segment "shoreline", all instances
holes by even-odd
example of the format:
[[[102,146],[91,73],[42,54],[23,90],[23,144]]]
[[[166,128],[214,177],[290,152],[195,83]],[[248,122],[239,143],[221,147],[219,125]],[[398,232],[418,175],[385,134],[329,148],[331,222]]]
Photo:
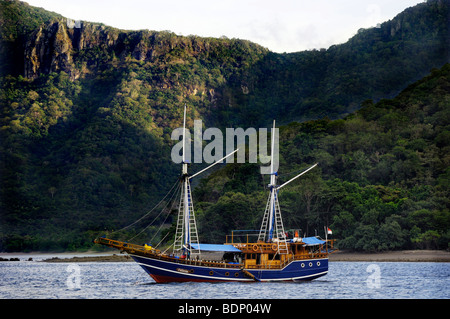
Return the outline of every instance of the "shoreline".
[[[395,262],[450,262],[450,252],[439,250],[405,250],[401,251],[394,251],[375,253],[365,253],[357,252],[337,251],[329,255],[329,262]],[[27,261],[50,262],[60,263],[63,262],[69,263],[88,262],[132,262],[133,260],[128,254],[108,253],[42,253],[36,252],[34,253],[0,253],[0,261]]]
[[[439,250],[404,250],[402,251],[393,251],[374,253],[347,252],[345,251],[337,251],[329,255],[329,261],[343,261],[376,262],[450,262],[450,252]]]
[[[44,262],[66,262],[70,263],[85,262],[132,262],[133,260],[130,256],[126,254],[122,254],[118,255],[116,254],[111,254],[113,255],[90,256],[76,256],[69,258],[63,258],[55,257],[48,259],[41,260]]]
[[[91,262],[124,262],[133,261],[131,257],[125,254],[110,252],[64,252],[60,253],[38,252],[31,252],[27,253],[20,252],[16,253],[0,253],[0,262],[15,261],[26,261],[43,262],[66,263]]]

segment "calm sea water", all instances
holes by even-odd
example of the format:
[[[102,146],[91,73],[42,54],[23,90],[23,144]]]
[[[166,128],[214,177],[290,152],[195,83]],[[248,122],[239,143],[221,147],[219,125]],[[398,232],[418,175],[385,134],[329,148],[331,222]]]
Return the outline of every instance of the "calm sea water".
[[[183,283],[157,284],[146,274],[142,268],[133,262],[124,263],[104,262],[66,263],[45,263],[34,258],[34,261],[0,262],[0,299],[148,299],[262,299],[395,299],[399,298],[436,299],[448,299],[450,295],[450,263],[417,263],[381,262],[377,263],[361,262],[330,262],[328,275],[312,281],[301,283]]]

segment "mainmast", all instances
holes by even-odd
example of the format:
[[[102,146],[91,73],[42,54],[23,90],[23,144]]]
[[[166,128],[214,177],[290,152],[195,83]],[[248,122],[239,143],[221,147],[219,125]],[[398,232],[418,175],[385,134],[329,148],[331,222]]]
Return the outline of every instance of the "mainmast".
[[[268,186],[270,190],[269,221],[269,226],[268,241],[279,240],[285,240],[285,234],[280,212],[278,199],[277,197],[278,193],[276,187],[277,172],[274,171],[274,161],[275,139],[275,119],[273,122],[272,138],[271,149],[271,168],[270,183]],[[275,229],[275,234],[273,233]]]
[[[263,242],[273,242],[278,244],[278,252],[281,254],[285,254],[288,252],[286,242],[286,236],[282,219],[278,198],[278,190],[291,182],[316,166],[317,164],[314,165],[285,183],[277,187],[277,172],[274,171],[274,167],[275,133],[276,135],[275,126],[275,121],[274,119],[272,134],[271,157],[271,167],[270,184],[268,185],[270,192],[262,222],[258,238],[258,241]]]
[[[270,185],[268,185],[270,192],[258,239],[257,241],[266,242],[286,243],[286,238],[278,200],[278,194],[276,182],[277,173],[274,169],[275,136],[276,134],[275,125],[275,121],[274,119],[272,132],[271,155]],[[283,251],[287,252],[286,247],[281,247]]]

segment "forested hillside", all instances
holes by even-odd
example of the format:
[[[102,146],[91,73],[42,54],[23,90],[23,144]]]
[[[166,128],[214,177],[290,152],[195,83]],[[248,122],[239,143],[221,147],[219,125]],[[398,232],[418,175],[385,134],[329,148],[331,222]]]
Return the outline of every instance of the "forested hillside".
[[[361,118],[379,128],[391,121],[400,128],[411,122],[393,108],[384,118],[385,98],[391,98],[412,83],[449,62],[449,0],[431,0],[406,10],[377,28],[361,30],[346,43],[323,49],[279,55],[246,40],[205,38],[194,36],[182,37],[170,32],[128,31],[85,21],[74,21],[18,1],[0,1],[0,250],[10,251],[89,248],[98,233],[123,227],[146,212],[165,194],[177,178],[179,167],[170,161],[171,131],[182,124],[182,106],[188,105],[188,127],[192,127],[194,119],[202,119],[206,127],[265,127],[275,118],[277,123],[284,124],[282,153],[285,161],[280,167],[286,171],[297,169],[297,164],[314,160],[321,162],[321,172],[313,174],[326,186],[337,178],[348,184],[349,196],[359,196],[368,186],[407,190],[412,189],[411,174],[416,178],[418,187],[436,187],[444,177],[442,168],[431,175],[426,166],[416,166],[420,151],[425,153],[430,165],[442,160],[440,150],[447,139],[445,128],[449,118],[442,117],[438,135],[426,135],[418,142],[415,135],[437,129],[434,123],[426,124],[415,133],[407,136],[397,129],[381,133],[374,128],[360,144],[344,143],[349,150],[334,140],[357,136]],[[261,185],[261,176],[244,174],[255,167],[247,165],[225,168],[238,170],[243,175],[226,186],[238,197]],[[199,215],[208,207],[233,198],[214,187],[199,190]],[[363,216],[333,197],[334,204],[325,210],[330,225],[350,212],[357,224]],[[319,223],[310,205],[304,215],[292,196],[289,217],[308,226],[308,232]],[[355,235],[340,232],[344,246],[365,249],[351,244]],[[416,113],[438,114],[426,100],[427,112],[418,103]],[[299,124],[290,122],[324,118],[338,119],[350,115],[345,120],[322,120]],[[430,149],[426,143],[440,134],[441,143]],[[397,146],[397,150],[374,150],[380,145],[387,148],[385,141]],[[434,205],[419,207],[432,212],[446,212]],[[422,228],[419,224],[416,238],[435,228]],[[435,102],[448,103],[445,95],[437,94]],[[253,221],[261,212],[256,208],[251,211]],[[442,248],[443,232],[437,229],[440,237],[438,246]],[[425,200],[431,194],[420,192]],[[354,134],[347,124],[354,123]],[[449,77],[444,67],[442,77]],[[424,97],[433,94],[422,91]],[[348,115],[362,107],[360,112]]]
[[[394,99],[384,99],[374,104],[372,100],[365,101],[361,109],[343,119],[335,120],[326,119],[290,124],[280,128],[280,184],[315,163],[319,163],[318,167],[280,190],[279,199],[286,229],[301,229],[303,234],[324,236],[324,225],[331,228],[340,248],[364,251],[376,251],[396,249],[447,249],[450,241],[450,92],[450,63],[440,70],[434,69],[430,75],[408,87]],[[195,193],[197,215],[203,240],[219,242],[234,229],[259,229],[268,194],[268,175],[264,181],[257,164],[229,165],[203,180]]]

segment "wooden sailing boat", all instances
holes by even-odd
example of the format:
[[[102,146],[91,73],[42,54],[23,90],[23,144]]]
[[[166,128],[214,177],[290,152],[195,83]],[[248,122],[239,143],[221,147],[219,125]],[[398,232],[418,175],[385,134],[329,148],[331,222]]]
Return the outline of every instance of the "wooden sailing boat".
[[[316,237],[299,237],[297,232],[293,239],[287,239],[284,228],[278,198],[278,191],[287,184],[314,168],[317,163],[280,186],[276,185],[276,173],[273,168],[275,121],[272,136],[272,146],[271,177],[269,187],[270,193],[258,237],[256,241],[249,241],[250,236],[246,235],[247,240],[239,240],[232,234],[230,241],[227,235],[226,243],[222,245],[203,244],[199,243],[190,183],[191,179],[235,153],[237,150],[229,154],[200,172],[190,176],[187,170],[187,164],[185,160],[185,137],[183,129],[183,151],[182,174],[180,179],[181,191],[176,230],[172,253],[168,254],[144,245],[137,245],[102,237],[95,239],[96,243],[116,248],[127,253],[158,283],[168,282],[201,281],[205,282],[232,281],[244,282],[253,281],[288,281],[311,280],[327,274],[328,270],[328,255],[331,251],[333,246],[333,240],[322,240]],[[184,128],[186,119],[186,106],[184,112]]]

